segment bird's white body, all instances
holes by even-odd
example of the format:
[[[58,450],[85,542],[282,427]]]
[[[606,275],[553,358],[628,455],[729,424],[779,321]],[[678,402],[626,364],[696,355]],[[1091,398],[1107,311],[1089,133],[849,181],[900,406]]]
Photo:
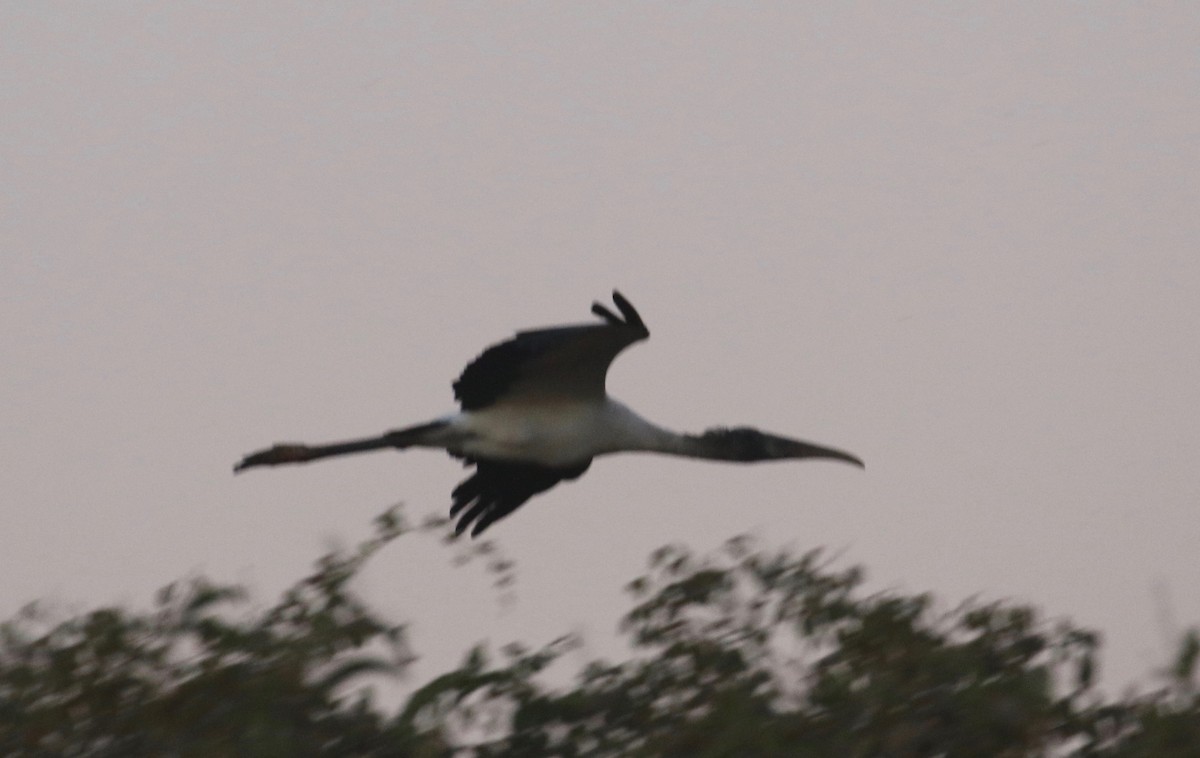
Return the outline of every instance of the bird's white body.
[[[474,411],[464,411],[444,418],[446,429],[416,446],[442,447],[457,455],[474,458],[516,461],[552,467],[567,467],[580,464],[596,456],[622,451],[648,451],[671,452],[678,447],[679,436],[648,421],[618,401],[607,397],[598,400],[560,399],[547,403],[502,403]]]

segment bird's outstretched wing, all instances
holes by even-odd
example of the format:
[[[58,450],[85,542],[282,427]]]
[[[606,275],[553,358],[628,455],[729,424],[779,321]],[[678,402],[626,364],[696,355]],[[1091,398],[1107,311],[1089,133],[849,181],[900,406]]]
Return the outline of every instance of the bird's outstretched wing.
[[[460,534],[473,524],[471,536],[477,536],[494,522],[508,515],[533,496],[554,486],[560,481],[574,479],[583,474],[591,464],[590,459],[573,468],[553,468],[535,464],[489,460],[468,459],[466,463],[476,467],[475,472],[455,488],[452,494],[453,502],[450,513],[452,519],[465,509],[455,527],[456,534]]]
[[[599,400],[604,397],[606,373],[614,358],[626,347],[649,336],[649,332],[637,311],[619,292],[614,291],[612,296],[620,316],[598,302],[593,304],[592,311],[603,319],[604,323],[550,328],[518,332],[514,338],[489,348],[468,365],[453,386],[456,398],[464,411],[478,410],[504,399],[519,402],[525,399],[544,402],[559,399]]]

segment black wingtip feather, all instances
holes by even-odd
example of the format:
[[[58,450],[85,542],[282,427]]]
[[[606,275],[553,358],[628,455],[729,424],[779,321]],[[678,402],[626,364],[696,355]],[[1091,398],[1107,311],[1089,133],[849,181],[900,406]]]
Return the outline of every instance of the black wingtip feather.
[[[598,302],[594,302],[591,309],[592,313],[600,317],[610,324],[618,326],[624,326],[625,322],[602,304]]]
[[[614,290],[612,294],[614,302],[621,315],[617,315],[606,306],[598,302],[594,302],[592,306],[592,313],[600,317],[608,323],[615,326],[620,326],[634,329],[648,337],[649,332],[640,315],[630,302],[619,291]]]
[[[485,524],[485,512],[489,510],[489,504],[483,501],[479,501],[464,514],[455,527],[455,531],[456,535],[460,535],[475,521],[475,526],[472,532],[472,537],[476,536],[482,529]]]
[[[625,318],[625,322],[629,325],[648,335],[648,330],[640,315],[630,302],[618,291],[614,289],[612,294],[614,302],[621,313]]]

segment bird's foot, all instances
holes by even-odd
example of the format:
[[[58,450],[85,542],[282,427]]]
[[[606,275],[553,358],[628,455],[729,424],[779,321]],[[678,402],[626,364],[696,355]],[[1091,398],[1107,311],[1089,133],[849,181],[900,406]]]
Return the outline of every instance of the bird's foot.
[[[273,447],[250,454],[246,456],[234,466],[234,472],[237,473],[247,468],[258,466],[271,466],[289,463],[300,463],[309,460],[312,452],[308,446],[299,444],[278,444]]]

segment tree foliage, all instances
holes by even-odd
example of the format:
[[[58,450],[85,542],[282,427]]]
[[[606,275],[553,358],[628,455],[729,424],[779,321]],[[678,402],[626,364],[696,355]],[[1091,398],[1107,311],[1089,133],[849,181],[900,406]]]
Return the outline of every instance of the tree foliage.
[[[364,685],[401,672],[412,659],[402,625],[382,618],[351,590],[350,583],[369,557],[408,530],[393,511],[379,518],[375,535],[350,553],[329,555],[269,609],[253,611],[242,588],[196,579],[164,587],[148,613],[107,607],[52,624],[35,607],[0,626],[0,754],[8,756],[710,756],[1188,756],[1200,754],[1200,698],[1195,679],[1200,637],[1191,630],[1155,692],[1109,701],[1097,690],[1098,635],[1018,603],[972,601],[947,609],[928,594],[867,593],[858,568],[836,569],[817,552],[769,551],[742,537],[707,558],[680,547],[663,547],[651,557],[649,573],[628,585],[635,603],[620,624],[631,653],[624,662],[590,662],[565,687],[548,685],[546,671],[579,642],[567,636],[535,649],[513,643],[491,657],[483,643],[467,653],[462,664],[419,688],[394,713],[377,705]],[[461,560],[483,555],[502,586],[511,582],[511,566],[488,545],[456,544]]]

